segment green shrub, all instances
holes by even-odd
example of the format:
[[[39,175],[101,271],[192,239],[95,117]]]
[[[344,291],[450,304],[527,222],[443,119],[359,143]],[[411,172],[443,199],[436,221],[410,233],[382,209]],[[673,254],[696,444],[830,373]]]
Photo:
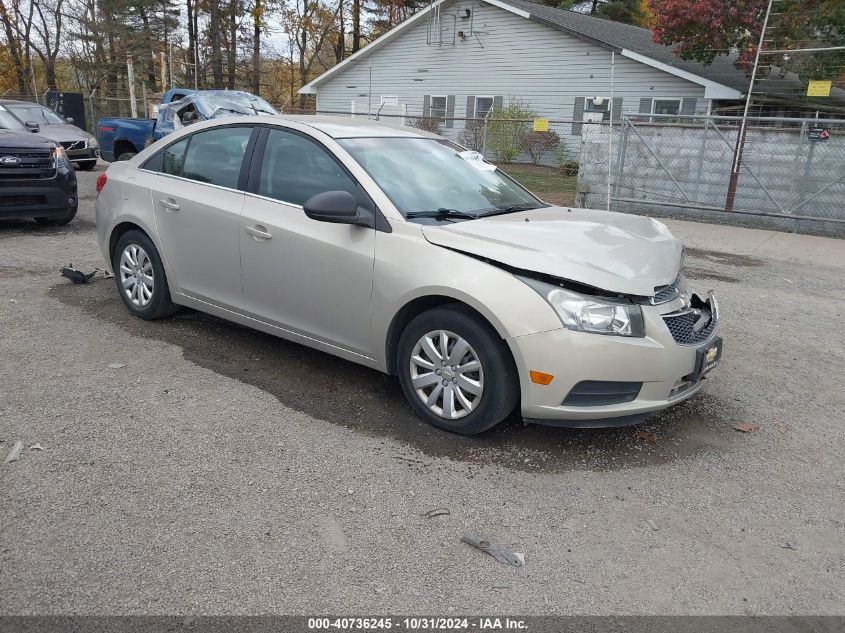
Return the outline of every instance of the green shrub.
[[[510,163],[521,153],[523,136],[531,129],[531,122],[535,117],[535,112],[516,98],[503,109],[492,113],[488,122],[487,141],[487,150],[492,153],[495,162],[502,163]]]

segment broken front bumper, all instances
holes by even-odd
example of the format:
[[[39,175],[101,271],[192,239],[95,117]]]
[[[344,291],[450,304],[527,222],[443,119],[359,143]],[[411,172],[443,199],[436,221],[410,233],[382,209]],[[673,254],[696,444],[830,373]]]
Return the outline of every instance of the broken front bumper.
[[[526,421],[557,426],[590,427],[616,426],[639,423],[651,414],[691,397],[702,387],[704,376],[720,361],[722,340],[719,336],[718,308],[715,297],[711,294],[706,302],[699,300],[698,307],[673,302],[665,306],[642,306],[646,335],[642,338],[603,335],[573,331],[566,328],[508,339],[518,368],[521,386],[522,414]],[[532,382],[529,375],[531,370],[553,375],[552,381],[547,386]],[[700,320],[703,312],[710,315],[698,332],[692,330]]]

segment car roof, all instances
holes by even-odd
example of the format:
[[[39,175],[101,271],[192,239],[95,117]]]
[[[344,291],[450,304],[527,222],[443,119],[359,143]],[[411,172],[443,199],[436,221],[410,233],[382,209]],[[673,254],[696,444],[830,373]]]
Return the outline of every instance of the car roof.
[[[391,121],[382,120],[378,121],[363,118],[359,119],[313,115],[282,115],[278,118],[295,121],[314,128],[336,139],[343,138],[378,137],[431,138],[441,138],[437,135],[414,127],[398,124],[405,120],[401,117],[396,117],[396,125]]]
[[[252,116],[239,116],[227,117],[211,120],[218,124],[242,123],[269,122],[285,123],[294,122],[306,125],[335,139],[371,137],[414,138],[426,138],[441,139],[441,136],[413,127],[401,125],[387,124],[384,119],[376,121],[363,118],[359,119],[344,117],[333,117],[303,114],[296,115]],[[396,117],[397,121],[402,121],[403,117]]]

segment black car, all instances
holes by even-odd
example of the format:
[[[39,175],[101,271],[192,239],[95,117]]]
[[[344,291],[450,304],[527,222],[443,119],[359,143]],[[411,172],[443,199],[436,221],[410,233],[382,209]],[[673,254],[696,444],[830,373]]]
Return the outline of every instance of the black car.
[[[64,148],[52,141],[37,134],[17,131],[14,124],[3,119],[11,115],[0,110],[0,219],[33,218],[41,224],[52,225],[66,224],[74,218],[78,204],[76,176]]]

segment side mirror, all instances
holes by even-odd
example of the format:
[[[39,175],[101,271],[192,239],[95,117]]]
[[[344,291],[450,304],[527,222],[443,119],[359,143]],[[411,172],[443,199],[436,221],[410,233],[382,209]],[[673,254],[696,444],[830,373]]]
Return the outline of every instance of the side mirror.
[[[40,131],[40,127],[38,123],[34,121],[27,121],[26,120],[25,125],[29,130],[29,131],[33,133],[37,133]]]
[[[71,117],[66,117],[65,120],[68,124],[74,124],[74,119]]]
[[[356,199],[353,195],[346,191],[328,191],[313,196],[306,201],[303,206],[306,216],[314,220],[325,222],[356,225],[360,223],[358,207]]]

